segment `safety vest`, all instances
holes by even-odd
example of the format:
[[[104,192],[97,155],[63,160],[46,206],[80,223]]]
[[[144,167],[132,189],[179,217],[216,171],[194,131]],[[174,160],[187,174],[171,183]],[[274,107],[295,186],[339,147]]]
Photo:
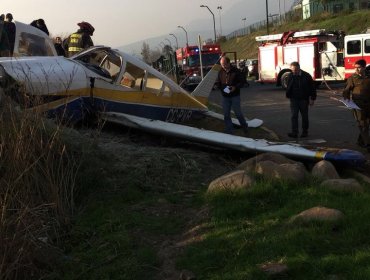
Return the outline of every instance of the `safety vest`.
[[[82,37],[83,33],[74,33],[69,36],[68,50],[68,55],[70,56],[83,50],[84,49],[83,46]]]

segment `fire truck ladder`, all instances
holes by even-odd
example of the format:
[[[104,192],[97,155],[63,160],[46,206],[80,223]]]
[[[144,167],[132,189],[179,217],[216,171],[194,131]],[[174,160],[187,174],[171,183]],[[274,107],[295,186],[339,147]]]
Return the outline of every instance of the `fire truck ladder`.
[[[268,41],[279,41],[283,39],[283,37],[289,34],[289,37],[297,38],[304,37],[310,37],[314,36],[327,35],[327,33],[325,29],[315,29],[317,30],[297,31],[290,31],[279,34],[266,35],[262,36],[258,36],[254,39],[259,42]]]

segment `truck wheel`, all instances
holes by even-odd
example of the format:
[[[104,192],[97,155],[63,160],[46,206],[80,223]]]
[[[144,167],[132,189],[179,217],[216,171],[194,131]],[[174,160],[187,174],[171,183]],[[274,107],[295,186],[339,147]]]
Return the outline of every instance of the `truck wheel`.
[[[290,76],[291,72],[287,72],[283,73],[280,79],[281,81],[281,85],[283,89],[287,89],[289,74]]]

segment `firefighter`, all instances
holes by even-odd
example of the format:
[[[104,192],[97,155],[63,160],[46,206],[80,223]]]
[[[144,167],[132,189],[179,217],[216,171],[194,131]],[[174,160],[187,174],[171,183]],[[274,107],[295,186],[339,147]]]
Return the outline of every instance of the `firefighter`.
[[[347,100],[351,100],[362,110],[353,109],[353,113],[354,117],[357,122],[359,130],[359,135],[357,140],[357,144],[362,147],[366,147],[369,152],[370,150],[369,136],[370,114],[370,76],[366,72],[366,62],[363,58],[355,62],[355,73],[347,79],[346,85],[343,91],[343,98]]]
[[[74,33],[64,40],[64,49],[66,50],[67,56],[68,57],[70,57],[75,54],[81,51],[94,45],[91,36],[93,36],[94,30],[95,30],[93,26],[87,22],[81,21],[83,22],[81,22],[77,24],[80,28]]]

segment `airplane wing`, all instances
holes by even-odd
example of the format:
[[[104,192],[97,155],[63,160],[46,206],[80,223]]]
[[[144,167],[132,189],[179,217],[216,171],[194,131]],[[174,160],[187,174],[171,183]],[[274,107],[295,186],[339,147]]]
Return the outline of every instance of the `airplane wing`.
[[[265,152],[274,152],[301,159],[320,160],[326,160],[347,165],[358,166],[364,164],[365,158],[363,154],[357,151],[345,149],[337,149],[321,147],[306,147],[298,144],[288,143],[271,142],[264,139],[255,139],[238,136],[212,131],[171,123],[155,120],[148,119],[126,114],[110,112],[106,112],[101,117],[107,121],[112,122],[155,133],[176,137],[193,141],[231,149],[246,152],[260,153]]]

